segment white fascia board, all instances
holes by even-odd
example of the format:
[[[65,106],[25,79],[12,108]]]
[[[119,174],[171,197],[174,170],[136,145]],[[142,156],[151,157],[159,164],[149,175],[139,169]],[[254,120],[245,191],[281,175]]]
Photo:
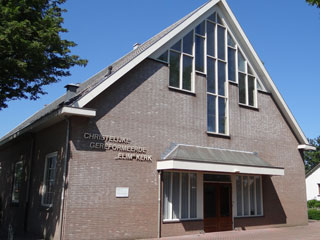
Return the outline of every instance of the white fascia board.
[[[183,161],[168,160],[164,161],[157,161],[157,170],[186,170],[193,171],[216,172],[233,173],[238,174],[248,174],[263,175],[284,176],[284,168],[274,168],[260,167],[246,166],[234,165],[230,165],[215,163],[194,162],[190,161]]]
[[[206,5],[200,9],[194,14],[158,41],[128,63],[102,83],[74,103],[74,106],[81,108],[84,106],[105,90],[115,82],[136,66],[153,53],[159,48],[178,34],[187,26],[195,21],[202,15],[219,2],[222,0],[212,0]]]
[[[96,111],[92,109],[75,108],[73,107],[63,107],[60,111],[60,115],[65,116],[76,116],[91,117],[95,117],[96,115]]]
[[[230,22],[235,24],[236,29],[238,30],[240,34],[243,39],[245,44],[244,46],[247,46],[249,50],[253,56],[258,66],[261,70],[267,81],[266,83],[269,91],[271,92],[275,100],[285,117],[291,127],[295,133],[300,142],[308,145],[308,141],[293,115],[281,95],[274,83],[257,54],[244,32],[229,6],[228,5],[225,0],[220,0],[223,5],[227,13],[225,16],[230,18]]]
[[[301,150],[305,150],[316,151],[316,147],[312,146],[313,145],[302,144],[300,145],[298,145],[298,149]]]

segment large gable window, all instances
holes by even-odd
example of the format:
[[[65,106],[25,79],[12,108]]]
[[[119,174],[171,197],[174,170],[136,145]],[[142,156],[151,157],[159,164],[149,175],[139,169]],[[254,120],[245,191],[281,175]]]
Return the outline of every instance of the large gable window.
[[[160,56],[157,56],[158,60],[168,63],[169,67],[169,87],[190,92],[195,92],[194,85],[195,77],[195,73],[200,73],[206,76],[207,86],[206,92],[207,100],[207,132],[210,134],[229,135],[229,102],[228,83],[233,82],[238,85],[239,91],[239,104],[257,108],[257,91],[265,89],[254,72],[252,67],[240,49],[239,45],[225,23],[223,18],[216,12],[215,12],[196,25],[191,31],[176,42]]]

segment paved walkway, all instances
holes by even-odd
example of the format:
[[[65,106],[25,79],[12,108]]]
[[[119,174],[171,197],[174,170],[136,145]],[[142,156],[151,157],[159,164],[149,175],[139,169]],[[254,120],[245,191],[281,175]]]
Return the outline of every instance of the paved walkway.
[[[175,237],[161,238],[161,240],[188,240],[199,239],[222,240],[320,240],[320,221],[312,221],[314,222],[309,222],[309,224],[305,226],[288,227],[274,228],[262,229],[258,229],[242,231],[233,231],[213,233],[197,234],[198,235],[181,236]]]

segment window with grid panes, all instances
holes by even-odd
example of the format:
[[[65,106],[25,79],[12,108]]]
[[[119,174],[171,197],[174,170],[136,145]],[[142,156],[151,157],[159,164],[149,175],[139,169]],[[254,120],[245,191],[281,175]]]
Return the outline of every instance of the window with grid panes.
[[[195,173],[163,172],[163,220],[186,219],[197,219],[197,174]]]
[[[262,190],[262,185],[261,176],[236,176],[236,206],[237,210],[235,215],[239,217],[252,216],[262,216],[263,214]]]
[[[45,162],[44,177],[43,181],[42,196],[42,205],[45,206],[51,207],[53,203],[53,199],[55,191],[55,187],[56,169],[57,157],[57,153],[55,152],[56,153],[51,153],[47,155],[46,154]]]

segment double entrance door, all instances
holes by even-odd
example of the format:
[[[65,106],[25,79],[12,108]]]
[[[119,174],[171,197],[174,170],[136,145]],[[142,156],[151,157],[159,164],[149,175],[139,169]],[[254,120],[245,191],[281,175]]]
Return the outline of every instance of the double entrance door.
[[[207,232],[225,231],[232,230],[232,200],[231,196],[233,192],[231,191],[232,187],[231,183],[216,183],[204,182],[204,231]]]

